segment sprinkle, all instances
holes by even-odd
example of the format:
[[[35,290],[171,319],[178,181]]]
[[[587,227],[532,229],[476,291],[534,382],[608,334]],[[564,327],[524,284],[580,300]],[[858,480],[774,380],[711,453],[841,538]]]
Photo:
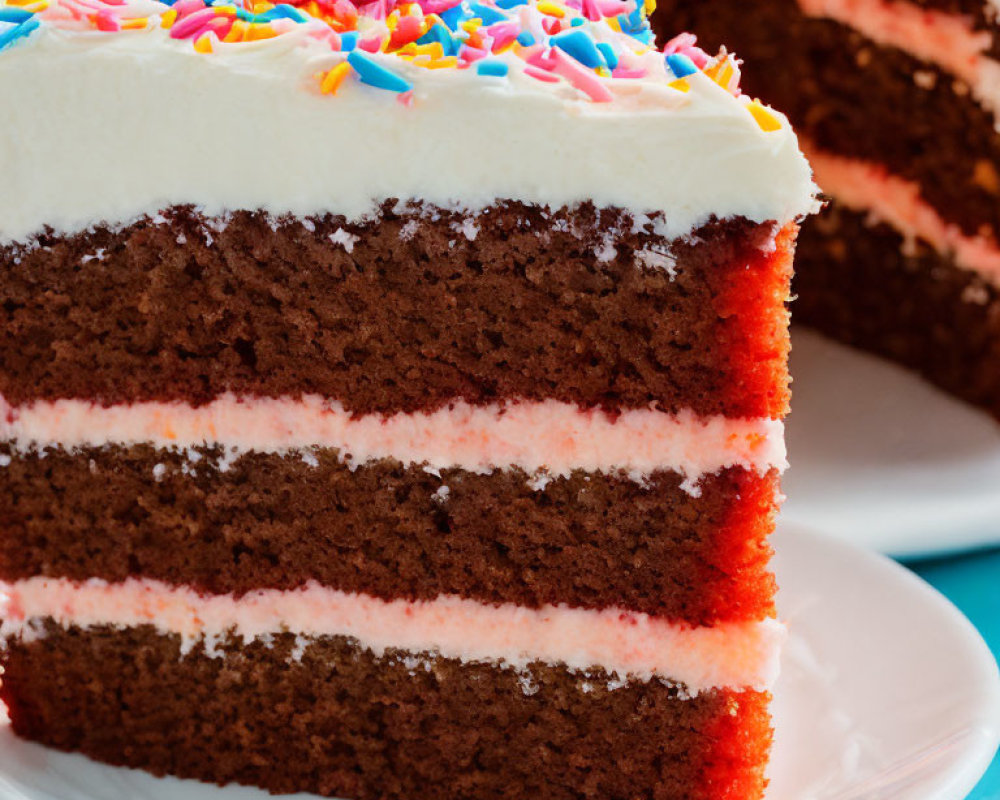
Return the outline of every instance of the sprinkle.
[[[542,0],[536,4],[536,9],[543,14],[559,18],[565,17],[566,11],[563,7],[550,0]]]
[[[350,72],[350,65],[345,61],[332,68],[324,75],[320,85],[320,90],[322,94],[335,95],[349,72]]]
[[[598,42],[597,47],[603,57],[604,61],[609,69],[614,70],[618,65],[619,60],[612,45],[606,42]]]
[[[340,36],[341,44],[341,50],[345,52],[350,52],[356,48],[359,38],[359,34],[355,31],[343,32]]]
[[[521,45],[525,47],[529,47],[535,44],[536,40],[534,36],[529,31],[525,31],[516,37],[516,41]]]
[[[687,94],[691,89],[691,85],[687,78],[679,78],[669,83],[669,87]]]
[[[559,49],[553,48],[551,52],[557,62],[553,71],[565,78],[575,87],[586,94],[595,102],[610,102],[613,98],[612,93],[594,73],[584,68],[576,61]]]
[[[501,77],[505,77],[508,73],[509,69],[506,63],[498,61],[482,61],[477,64],[477,73],[482,76]]]
[[[587,67],[594,68],[604,65],[604,60],[592,36],[587,32],[580,30],[573,30],[552,37],[550,43],[554,46],[559,48]]]
[[[528,5],[528,0],[495,0],[496,6],[505,10],[509,10],[518,6]]]
[[[407,92],[413,88],[410,82],[383,67],[359,50],[355,49],[348,54],[348,62],[358,74],[362,82],[375,87],[397,92]]]
[[[687,56],[679,54],[666,55],[666,62],[671,71],[678,78],[684,78],[699,71],[695,64]]]
[[[756,99],[747,104],[747,108],[756,121],[760,128],[765,132],[773,132],[781,129],[781,124],[778,118],[766,107]]]
[[[469,2],[469,7],[473,12],[475,16],[481,19],[484,25],[490,25],[507,20],[507,16],[499,11],[477,2]]]
[[[0,22],[20,24],[32,18],[33,13],[24,9],[9,7],[0,7]]]
[[[194,41],[194,47],[195,51],[204,54],[209,54],[213,52],[212,41],[212,34],[202,34]]]
[[[524,72],[525,75],[535,78],[543,82],[554,83],[558,82],[559,78],[553,74],[530,65],[525,67]]]
[[[0,33],[0,51],[5,49],[21,38],[29,36],[32,32],[38,28],[40,23],[37,18],[33,17],[7,30]]]

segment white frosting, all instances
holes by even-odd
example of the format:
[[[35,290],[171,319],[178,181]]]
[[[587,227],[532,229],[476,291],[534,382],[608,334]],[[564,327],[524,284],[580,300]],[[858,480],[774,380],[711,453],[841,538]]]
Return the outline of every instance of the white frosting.
[[[805,15],[833,19],[860,32],[877,43],[901,49],[917,58],[936,65],[967,83],[978,100],[995,115],[997,126],[1000,130],[1000,64],[984,55],[991,45],[993,33],[973,29],[972,20],[966,15],[946,13],[901,0],[797,0]]]
[[[278,451],[315,446],[338,448],[352,464],[385,458],[441,469],[455,466],[482,473],[506,465],[560,476],[576,469],[595,471],[623,470],[638,477],[656,470],[672,470],[685,474],[690,491],[699,477],[733,465],[762,472],[786,466],[782,422],[768,419],[742,420],[717,416],[702,418],[687,410],[674,415],[650,409],[624,411],[615,419],[602,412],[551,400],[479,407],[460,402],[431,413],[354,416],[338,404],[312,395],[299,399],[239,399],[228,394],[198,408],[181,403],[140,403],[102,407],[84,400],[61,400],[11,408],[0,399],[0,441],[11,440],[21,447],[57,445],[70,448],[86,445],[150,443],[160,447],[184,447],[217,442],[231,451]]]
[[[172,40],[158,27],[118,34],[62,30],[43,23],[30,39],[0,52],[0,175],[0,241],[23,241],[46,225],[67,233],[104,221],[115,225],[175,204],[195,203],[211,215],[242,208],[305,215],[331,211],[357,220],[372,212],[375,202],[390,197],[474,210],[503,198],[561,207],[589,200],[643,212],[665,211],[667,236],[684,235],[713,215],[784,223],[816,208],[810,170],[784,117],[779,130],[764,132],[743,104],[701,72],[691,75],[689,93],[669,88],[660,53],[647,54],[658,71],[656,79],[615,80],[614,102],[593,103],[565,82],[544,83],[512,69],[508,80],[489,80],[470,70],[426,70],[393,58],[392,68],[414,84],[411,104],[396,103],[393,94],[350,81],[333,97],[318,94],[315,73],[331,66],[335,55],[302,32],[199,54],[189,42]]]
[[[419,653],[430,652],[465,661],[490,661],[521,669],[538,660],[580,670],[600,667],[611,673],[645,680],[658,677],[683,683],[692,694],[716,687],[767,690],[777,677],[779,653],[786,629],[774,620],[693,627],[619,609],[589,610],[547,605],[537,610],[508,604],[492,605],[448,595],[428,601],[382,600],[368,595],[344,593],[312,583],[293,591],[259,590],[236,598],[230,595],[206,596],[155,581],[131,579],[114,585],[95,579],[80,584],[63,579],[35,577],[0,585],[0,637],[34,637],[39,630],[35,622],[49,616],[63,626],[132,626],[151,624],[164,634],[180,634],[187,650],[203,639],[210,641],[231,633],[246,639],[263,638],[278,631],[310,636],[335,635],[353,637],[363,647],[380,656],[389,648]]]

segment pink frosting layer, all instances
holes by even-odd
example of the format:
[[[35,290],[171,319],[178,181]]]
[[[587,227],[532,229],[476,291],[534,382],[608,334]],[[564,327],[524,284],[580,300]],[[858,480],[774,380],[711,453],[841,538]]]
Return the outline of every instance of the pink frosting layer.
[[[966,16],[925,9],[913,3],[882,0],[797,0],[805,15],[830,18],[855,29],[879,44],[898,48],[921,60],[934,64],[968,83],[980,98],[994,110],[1000,107],[1000,76],[995,67],[996,63],[984,56],[993,39],[989,32],[974,30],[971,19]]]
[[[775,620],[692,628],[621,610],[584,610],[558,606],[530,609],[507,604],[495,606],[447,595],[431,601],[386,601],[362,594],[350,594],[311,584],[294,591],[264,590],[241,596],[207,596],[154,581],[132,579],[115,585],[94,579],[83,583],[38,577],[0,585],[0,635],[34,635],[29,620],[51,617],[63,625],[153,625],[165,633],[177,633],[189,642],[204,637],[218,637],[230,631],[249,639],[285,630],[306,636],[341,635],[356,638],[362,646],[380,655],[389,647],[416,653],[431,652],[460,660],[502,662],[518,669],[537,659],[582,670],[598,666],[619,675],[647,679],[656,676],[682,682],[693,692],[719,687],[767,689],[775,680],[785,628]]]
[[[984,237],[969,237],[955,225],[946,221],[922,198],[918,184],[890,174],[880,165],[834,155],[804,145],[818,184],[826,192],[851,209],[869,212],[873,222],[883,222],[892,226],[910,241],[921,238],[941,253],[952,257],[959,266],[971,270],[1000,285],[1000,247],[995,240]]]
[[[701,418],[688,410],[675,415],[650,409],[625,411],[615,419],[604,413],[553,401],[512,403],[505,408],[497,406],[477,407],[461,402],[432,413],[353,416],[336,403],[313,396],[296,399],[244,399],[226,395],[200,408],[178,403],[141,403],[103,407],[85,401],[63,400],[10,408],[0,399],[0,440],[13,440],[22,446],[58,444],[66,447],[146,442],[165,447],[218,443],[239,451],[276,451],[314,446],[338,447],[354,464],[389,457],[408,463],[427,463],[431,468],[462,467],[472,471],[488,471],[497,466],[518,466],[530,472],[543,469],[552,474],[564,474],[576,468],[592,471],[619,469],[641,473],[671,468],[693,479],[733,465],[761,471],[786,465],[781,421]]]

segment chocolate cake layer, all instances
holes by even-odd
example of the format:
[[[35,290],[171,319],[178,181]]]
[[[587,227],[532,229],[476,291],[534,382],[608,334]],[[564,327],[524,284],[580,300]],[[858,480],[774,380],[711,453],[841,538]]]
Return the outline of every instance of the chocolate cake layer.
[[[432,216],[396,213],[390,201],[377,222],[353,225],[337,217],[274,222],[260,213],[237,213],[226,223],[180,208],[167,212],[168,225],[142,221],[115,232],[101,228],[68,238],[43,234],[35,248],[0,250],[0,394],[14,405],[37,399],[85,398],[107,403],[179,398],[201,404],[224,392],[269,396],[317,394],[338,400],[357,413],[435,409],[459,397],[478,405],[506,398],[555,399],[590,407],[648,407],[741,417],[780,416],[787,405],[783,300],[790,266],[783,257],[761,257],[775,228],[737,220],[711,223],[683,241],[668,242],[649,233],[632,233],[633,219],[624,212],[586,207],[552,213],[513,202],[490,208],[474,219],[437,209]]]
[[[305,791],[360,800],[506,798],[633,800],[640,796],[658,800],[713,800],[759,796],[769,727],[764,693],[712,690],[689,700],[658,680],[609,688],[610,676],[597,672],[585,676],[539,663],[524,672],[431,657],[424,661],[390,653],[379,660],[342,638],[313,639],[297,659],[292,634],[275,635],[271,647],[258,641],[222,643],[220,657],[207,657],[200,647],[182,658],[180,637],[158,634],[154,628],[65,630],[49,624],[45,638],[9,644],[0,696],[8,705],[15,732],[59,749],[79,751],[106,762],[219,783],[236,782],[258,785],[280,794]]]
[[[825,151],[886,165],[891,173],[920,183],[923,198],[945,219],[973,236],[986,226],[1000,239],[1000,139],[993,114],[982,107],[952,76],[897,49],[882,47],[842,24],[828,20],[804,17],[795,0],[775,0],[753,4],[749,13],[744,3],[731,0],[662,0],[652,21],[663,36],[667,30],[690,29],[698,34],[701,46],[711,49],[723,44],[747,60],[743,75],[744,93],[760,97],[786,113],[800,134]]]
[[[1000,291],[975,273],[962,269],[923,244],[907,245],[895,230],[885,225],[869,226],[864,215],[833,204],[822,217],[803,229],[795,285],[798,298],[794,307],[795,318],[837,339],[910,366],[947,391],[983,407],[1000,419]]]
[[[453,468],[437,474],[386,459],[352,469],[339,461],[334,450],[318,449],[287,455],[247,453],[222,471],[217,468],[220,449],[194,450],[195,463],[186,454],[144,446],[15,453],[0,475],[0,579],[12,580],[40,575],[84,581],[95,576],[115,583],[135,575],[218,594],[242,593],[259,588],[290,589],[313,580],[335,588],[387,598],[430,599],[442,593],[533,607],[563,603],[589,608],[622,607],[698,624],[757,619],[773,611],[773,579],[766,566],[771,552],[766,542],[776,506],[777,477],[734,468],[703,478],[698,498],[683,490],[679,473],[657,472],[641,483],[626,477],[576,471],[567,478],[553,478],[541,489],[519,468],[480,475]]]

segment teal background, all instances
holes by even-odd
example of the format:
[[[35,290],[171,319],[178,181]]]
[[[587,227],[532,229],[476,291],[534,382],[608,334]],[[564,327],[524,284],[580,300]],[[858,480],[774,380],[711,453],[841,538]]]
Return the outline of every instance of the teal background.
[[[949,598],[978,628],[996,656],[1000,660],[1000,549],[949,558],[944,558],[908,563],[909,567]],[[969,800],[1000,800],[1000,755],[998,755],[981,781],[969,796]]]

